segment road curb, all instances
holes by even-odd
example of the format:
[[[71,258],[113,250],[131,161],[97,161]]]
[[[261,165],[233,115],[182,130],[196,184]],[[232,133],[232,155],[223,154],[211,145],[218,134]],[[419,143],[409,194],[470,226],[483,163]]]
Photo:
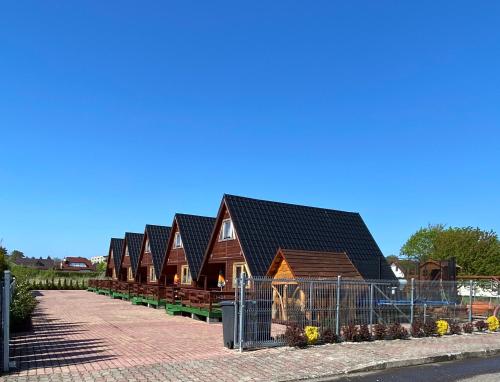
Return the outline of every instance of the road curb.
[[[484,358],[497,355],[500,355],[500,348],[493,349],[487,349],[476,351],[452,353],[418,358],[414,358],[402,360],[386,361],[374,363],[374,364],[346,370],[343,372],[331,374],[319,377],[294,379],[287,380],[287,382],[302,381],[318,382],[329,381],[351,374],[378,371],[389,369],[416,366],[428,364],[477,358]]]

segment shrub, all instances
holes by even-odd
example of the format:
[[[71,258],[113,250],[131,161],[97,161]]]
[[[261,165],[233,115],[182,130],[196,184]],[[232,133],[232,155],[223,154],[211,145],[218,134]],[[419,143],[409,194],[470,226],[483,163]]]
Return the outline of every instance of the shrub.
[[[473,333],[474,327],[472,323],[465,323],[463,326],[463,332],[468,333],[466,334],[470,334]]]
[[[443,320],[439,320],[437,321],[436,322],[436,332],[438,336],[442,336],[448,333],[449,326],[447,321]]]
[[[436,334],[437,332],[437,326],[435,321],[433,320],[429,320],[431,321],[428,321],[424,324],[423,329],[425,336],[432,336]]]
[[[417,319],[418,320],[415,320],[411,326],[411,335],[414,337],[420,338],[425,336],[425,334],[423,328],[423,323],[421,320]]]
[[[392,339],[404,339],[408,338],[409,334],[408,332],[400,323],[396,322],[396,323],[391,324],[388,329],[388,336]]]
[[[308,341],[303,329],[297,325],[288,325],[285,331],[284,339],[287,346],[294,347],[302,348],[307,347]]]
[[[342,330],[344,338],[346,341],[355,342],[359,342],[360,340],[358,331],[358,327],[354,324],[349,324],[345,326],[344,326]]]
[[[462,328],[459,323],[455,321],[451,321],[449,324],[449,326],[450,334],[459,335],[462,333]]]
[[[481,320],[480,320],[475,323],[475,325],[476,329],[480,332],[484,332],[488,327],[488,325],[485,321]]]
[[[372,335],[370,332],[369,326],[365,324],[364,324],[360,326],[359,331],[359,337],[361,341],[371,341],[373,340]]]
[[[319,331],[318,327],[312,326],[306,326],[305,329],[305,335],[307,339],[308,344],[314,344],[318,341],[319,337]]]
[[[384,340],[387,334],[387,327],[385,324],[381,323],[378,323],[374,325],[374,336],[373,334],[374,339],[379,340]]]
[[[321,332],[321,336],[320,337],[321,341],[325,343],[340,343],[341,341],[340,337],[335,334],[331,329],[327,328]]]
[[[29,283],[26,281],[18,281],[14,292],[10,308],[11,327],[13,331],[25,331],[31,329],[31,317],[37,303],[36,299],[31,292]]]
[[[497,331],[500,325],[498,318],[494,316],[490,316],[486,321],[488,328],[489,331]]]

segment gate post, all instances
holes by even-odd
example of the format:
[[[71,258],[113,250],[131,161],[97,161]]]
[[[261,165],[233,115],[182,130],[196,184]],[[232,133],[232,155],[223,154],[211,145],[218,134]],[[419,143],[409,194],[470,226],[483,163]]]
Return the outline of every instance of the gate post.
[[[241,277],[240,290],[239,323],[239,351],[241,352],[243,351],[244,337],[244,325],[245,319],[244,321],[245,309],[245,294],[246,280],[246,276],[245,272],[242,272]]]
[[[336,305],[336,323],[335,332],[338,337],[340,334],[340,323],[339,325],[340,317],[340,304],[341,284],[341,277],[340,274],[337,278]]]
[[[414,283],[415,279],[413,277],[411,280],[411,297],[410,316],[410,325],[413,325],[414,317]]]
[[[9,369],[9,351],[10,329],[10,316],[11,280],[11,274],[8,270],[4,272],[4,277],[3,294],[2,298],[3,302],[2,311],[2,319],[3,323],[2,327],[3,333],[3,371],[8,373]]]
[[[372,281],[370,284],[370,296],[369,305],[370,307],[369,318],[370,332],[372,335],[373,331],[373,309],[374,291],[374,284]]]
[[[469,305],[469,322],[472,322],[473,316],[472,308],[473,304],[473,280],[470,280],[469,285],[469,296],[470,300]]]

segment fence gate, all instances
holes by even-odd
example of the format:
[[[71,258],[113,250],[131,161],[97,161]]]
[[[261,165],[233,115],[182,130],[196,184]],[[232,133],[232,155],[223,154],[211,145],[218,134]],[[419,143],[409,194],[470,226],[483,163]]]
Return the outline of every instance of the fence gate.
[[[0,340],[1,338],[1,348],[0,367],[3,372],[9,372],[9,358],[10,354],[9,350],[10,332],[10,304],[15,285],[15,280],[11,279],[11,275],[10,271],[4,271],[3,277],[0,282],[1,284],[0,303],[1,321]]]

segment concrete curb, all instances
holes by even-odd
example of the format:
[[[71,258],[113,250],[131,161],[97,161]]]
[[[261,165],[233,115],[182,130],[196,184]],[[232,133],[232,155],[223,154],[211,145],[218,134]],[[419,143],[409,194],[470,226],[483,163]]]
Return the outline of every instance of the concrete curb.
[[[335,379],[344,377],[349,374],[370,372],[375,371],[379,371],[389,369],[416,366],[434,363],[453,361],[476,358],[483,358],[500,355],[500,348],[496,348],[494,349],[487,349],[478,351],[464,352],[437,355],[420,358],[416,358],[401,360],[387,361],[375,363],[371,365],[346,370],[342,373],[331,374],[319,377],[292,379],[286,380],[286,382],[303,381],[318,382],[335,380]]]

